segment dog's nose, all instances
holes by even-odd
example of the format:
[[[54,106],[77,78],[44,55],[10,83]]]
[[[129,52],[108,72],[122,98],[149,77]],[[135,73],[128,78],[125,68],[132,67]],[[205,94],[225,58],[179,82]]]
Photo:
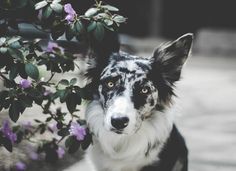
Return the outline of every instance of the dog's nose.
[[[128,126],[129,118],[127,117],[113,117],[112,116],[111,121],[112,126],[118,130],[121,130]]]

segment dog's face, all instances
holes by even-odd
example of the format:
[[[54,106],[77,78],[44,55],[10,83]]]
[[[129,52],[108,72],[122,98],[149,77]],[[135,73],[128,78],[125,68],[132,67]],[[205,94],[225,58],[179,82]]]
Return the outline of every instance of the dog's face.
[[[143,119],[149,116],[152,110],[154,110],[158,100],[158,91],[148,74],[150,73],[151,69],[151,62],[150,60],[137,57],[122,53],[111,55],[108,66],[104,69],[102,73],[100,78],[99,91],[100,99],[104,109],[105,114],[104,119],[104,126],[109,130],[116,132],[116,133],[131,134],[137,131],[141,124]]]
[[[107,67],[105,67],[100,75],[98,86],[99,99],[104,110],[104,127],[108,130],[120,134],[133,134],[138,131],[142,124],[142,121],[150,117],[153,113],[153,111],[159,110],[163,110],[170,104],[173,93],[174,82],[179,80],[182,67],[188,57],[192,42],[192,35],[188,34],[167,45],[162,46],[155,51],[153,57],[149,58],[143,58],[123,53],[115,53],[110,56]]]

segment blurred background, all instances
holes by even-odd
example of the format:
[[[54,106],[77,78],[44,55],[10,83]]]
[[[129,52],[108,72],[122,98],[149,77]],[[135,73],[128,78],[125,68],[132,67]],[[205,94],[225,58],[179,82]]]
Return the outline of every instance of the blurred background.
[[[164,42],[173,40],[184,34],[189,32],[194,33],[194,43],[192,55],[185,66],[182,76],[183,78],[177,85],[176,89],[178,97],[173,109],[175,111],[177,124],[184,136],[189,148],[190,162],[189,171],[235,171],[236,169],[236,66],[236,9],[235,0],[229,0],[225,1],[221,0],[155,0],[105,0],[110,4],[116,6],[120,9],[120,13],[128,18],[127,24],[123,25],[121,29],[120,39],[123,49],[131,53],[142,56],[151,56],[154,49]],[[74,6],[82,13],[95,2],[92,0],[79,0],[74,2]],[[37,38],[46,36],[28,25],[21,25],[21,34],[27,36],[37,33]]]

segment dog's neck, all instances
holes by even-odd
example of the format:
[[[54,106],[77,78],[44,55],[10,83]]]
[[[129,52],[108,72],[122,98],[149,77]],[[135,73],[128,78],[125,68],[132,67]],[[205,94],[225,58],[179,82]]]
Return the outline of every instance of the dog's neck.
[[[149,164],[158,159],[158,155],[169,136],[170,132],[172,129],[173,121],[171,113],[163,113],[156,111],[153,112],[150,117],[144,120],[141,127],[135,134],[131,135],[127,135],[117,134],[113,132],[109,131],[104,128],[103,123],[104,111],[99,101],[93,101],[88,107],[86,118],[90,128],[90,129],[94,134],[94,148],[92,147],[90,151],[92,158],[97,158],[93,155],[100,155],[100,160],[102,157],[111,162],[109,163],[122,162],[116,165],[121,166],[127,167],[125,163],[133,163],[133,167],[137,169]],[[105,166],[108,168],[110,166]]]

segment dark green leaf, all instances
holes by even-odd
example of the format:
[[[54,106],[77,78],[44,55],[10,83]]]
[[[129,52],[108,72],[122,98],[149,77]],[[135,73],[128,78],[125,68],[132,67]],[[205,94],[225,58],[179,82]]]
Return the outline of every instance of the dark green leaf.
[[[19,60],[22,61],[24,60],[24,57],[21,51],[17,49],[11,48],[9,46],[8,50],[9,54],[14,58]]]
[[[93,31],[96,27],[97,24],[94,20],[92,23],[90,23],[87,29],[88,33],[89,32]]]
[[[66,149],[67,148],[72,145],[74,137],[72,136],[70,136],[66,139],[65,144]]]
[[[22,107],[19,101],[13,101],[9,109],[9,115],[12,121],[16,122],[19,118],[21,110],[22,110]]]
[[[43,17],[47,19],[49,16],[50,18],[50,14],[51,15],[53,11],[51,7],[49,6],[46,8],[45,9],[43,12]]]
[[[10,80],[14,80],[19,72],[18,67],[18,65],[16,65],[12,66],[12,67],[9,74],[9,78]]]
[[[59,81],[59,84],[67,86],[69,86],[69,84],[70,84],[68,80],[64,79],[63,79]]]
[[[18,66],[19,70],[19,74],[22,78],[27,79],[28,76],[26,72],[25,71],[25,64],[19,64]]]
[[[11,140],[10,140],[6,137],[5,137],[1,138],[1,140],[3,142],[1,142],[6,149],[10,152],[12,152],[12,145]]]
[[[37,123],[42,123],[40,120],[36,119],[33,120]]]
[[[76,103],[77,97],[78,96],[74,93],[70,94],[69,94],[66,99],[66,104],[67,108],[70,113],[73,113],[76,109],[77,101]]]
[[[66,39],[70,41],[74,36],[74,34],[71,28],[69,27],[68,26],[65,33]]]
[[[33,78],[33,79],[37,80],[39,76],[39,72],[38,68],[34,65],[30,63],[27,63],[25,66],[25,71],[29,77]]]
[[[33,100],[30,96],[22,95],[17,98],[20,100],[22,106],[26,108],[27,107],[32,107]]]
[[[58,94],[56,95],[60,97],[60,102],[63,103],[64,103],[66,99],[68,94],[69,94],[69,90],[65,89],[61,90],[57,90],[56,94]]]
[[[60,136],[65,137],[63,136],[68,136],[70,134],[68,128],[63,128],[59,130],[57,134]]]
[[[67,145],[69,149],[68,150],[69,153],[72,154],[76,152],[79,148],[80,146],[80,142],[76,140],[77,139],[73,136],[72,136],[68,138],[66,144],[65,142],[66,147]]]
[[[83,32],[84,28],[83,24],[79,21],[76,22],[74,28],[75,26],[75,30],[77,34],[81,34]]]
[[[96,28],[93,33],[94,33],[95,38],[99,41],[101,42],[103,40],[104,36],[104,30],[105,32],[104,28],[103,24],[102,24],[99,22],[97,22],[97,24]]]
[[[81,146],[83,150],[86,150],[92,142],[92,135],[91,134],[87,132],[87,133],[84,139],[81,143]]]
[[[77,79],[76,78],[72,78],[70,81],[70,85],[75,85],[77,83]]]
[[[82,101],[81,97],[79,93],[76,93],[76,101],[77,105],[80,105]]]

